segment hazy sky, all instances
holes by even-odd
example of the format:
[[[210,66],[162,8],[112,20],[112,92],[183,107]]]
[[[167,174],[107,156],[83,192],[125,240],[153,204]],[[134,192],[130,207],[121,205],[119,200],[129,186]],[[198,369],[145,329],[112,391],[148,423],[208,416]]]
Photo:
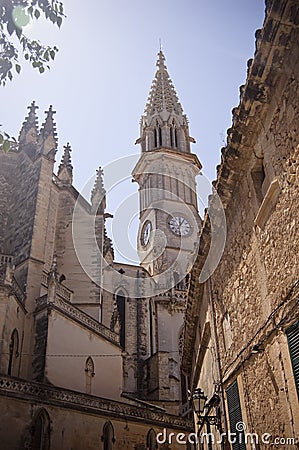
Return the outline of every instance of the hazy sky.
[[[44,42],[59,46],[59,52],[48,73],[41,75],[24,62],[21,74],[5,87],[0,87],[2,129],[17,137],[21,125],[27,112],[27,107],[34,99],[39,106],[38,114],[41,123],[44,119],[44,112],[52,103],[55,111],[59,142],[58,163],[61,156],[62,147],[68,140],[73,148],[74,185],[80,189],[100,165],[105,166],[115,159],[141,151],[133,144],[139,136],[139,121],[144,109],[156,68],[155,63],[161,37],[168,70],[190,124],[190,134],[198,141],[192,148],[202,161],[204,174],[210,179],[215,179],[215,166],[220,162],[220,149],[224,144],[227,129],[231,124],[231,109],[239,103],[239,86],[245,82],[247,68],[246,61],[254,55],[255,29],[261,28],[264,16],[264,1],[259,0],[153,0],[146,2],[138,0],[64,0],[66,17],[60,30],[49,22],[36,21],[29,26],[31,35]],[[113,213],[118,203],[108,197],[108,210]],[[126,189],[136,190],[136,185],[131,183]]]

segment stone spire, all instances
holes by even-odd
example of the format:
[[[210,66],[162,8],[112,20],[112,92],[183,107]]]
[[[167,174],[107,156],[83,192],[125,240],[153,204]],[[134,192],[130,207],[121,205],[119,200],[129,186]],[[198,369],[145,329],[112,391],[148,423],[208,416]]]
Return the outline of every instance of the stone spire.
[[[64,147],[64,151],[58,170],[58,176],[61,181],[66,184],[70,184],[71,185],[73,181],[73,167],[71,163],[71,152],[72,150],[69,143],[67,143]]]
[[[167,68],[165,64],[165,57],[161,49],[160,50],[156,64],[158,68],[156,72],[155,77],[153,81],[145,110],[145,115],[148,117],[154,116],[156,114],[161,114],[166,118],[168,118],[169,113],[174,113],[179,116],[183,115],[183,110],[176,93],[175,89],[167,71]]]
[[[190,142],[196,142],[193,138],[189,136],[189,130],[187,117],[184,113],[172,82],[169,76],[165,62],[165,57],[161,49],[158,54],[157,64],[156,62],[157,70],[150,91],[144,114],[141,119],[141,137],[135,142],[141,144],[143,152],[161,148],[169,148],[183,152],[190,152]]]
[[[24,151],[33,159],[35,156],[38,137],[38,121],[36,113],[38,106],[35,105],[35,101],[33,101],[29,107],[28,105],[29,112],[22,125],[19,135],[19,140],[20,150]]]
[[[56,112],[52,110],[52,105],[50,105],[49,110],[45,111],[46,115],[46,119],[41,128],[39,136],[39,152],[50,157],[50,158],[54,160],[57,149],[57,140],[56,125],[54,121],[53,117]]]
[[[101,167],[98,168],[96,172],[96,177],[93,189],[91,193],[91,197],[92,211],[95,212],[100,213],[104,213],[104,210],[106,206],[106,192],[104,188],[103,177],[103,171]]]

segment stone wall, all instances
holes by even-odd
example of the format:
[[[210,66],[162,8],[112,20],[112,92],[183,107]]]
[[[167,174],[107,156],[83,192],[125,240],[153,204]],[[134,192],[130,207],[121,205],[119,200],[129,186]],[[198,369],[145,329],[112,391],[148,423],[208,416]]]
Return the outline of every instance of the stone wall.
[[[191,422],[162,412],[154,408],[146,409],[142,406],[128,405],[86,395],[79,394],[69,390],[64,390],[36,383],[20,382],[11,383],[9,379],[1,378],[0,383],[4,396],[0,395],[1,418],[0,429],[1,444],[5,449],[16,450],[23,448],[30,448],[30,440],[34,430],[34,419],[41,410],[46,411],[49,420],[50,450],[94,450],[103,448],[103,431],[105,423],[110,422],[113,428],[114,443],[113,450],[146,450],[147,446],[147,438],[149,431],[153,430],[156,435],[165,429],[167,437],[167,442],[158,446],[162,450],[178,450],[182,448],[182,444],[178,444],[173,436],[183,432],[186,436],[193,431]],[[169,446],[169,434],[173,433],[172,442]],[[163,441],[163,434],[159,439]]]
[[[256,51],[253,61],[249,61],[247,82],[241,89],[240,105],[233,110],[233,126],[228,132],[228,144],[222,151],[222,158],[217,179],[214,184],[225,210],[227,229],[226,245],[220,263],[203,289],[197,281],[209,248],[211,228],[207,216],[201,231],[201,248],[192,276],[188,302],[183,367],[191,376],[193,387],[204,387],[211,396],[211,388],[205,378],[216,369],[216,380],[219,385],[222,400],[222,421],[224,428],[229,424],[225,390],[237,379],[239,388],[242,417],[248,432],[269,433],[273,436],[297,438],[299,431],[299,417],[297,396],[286,335],[287,328],[299,319],[298,300],[299,256],[299,243],[296,231],[299,215],[298,185],[299,125],[298,95],[299,89],[299,19],[299,3],[292,0],[267,2],[268,13],[262,30],[257,31]],[[200,360],[194,358],[203,345],[203,327],[209,322],[215,325],[209,346],[215,350],[212,360],[207,354]],[[187,351],[192,348],[192,343],[197,343],[192,360]],[[198,317],[202,325],[199,329],[193,316]],[[291,444],[283,448],[295,448]]]

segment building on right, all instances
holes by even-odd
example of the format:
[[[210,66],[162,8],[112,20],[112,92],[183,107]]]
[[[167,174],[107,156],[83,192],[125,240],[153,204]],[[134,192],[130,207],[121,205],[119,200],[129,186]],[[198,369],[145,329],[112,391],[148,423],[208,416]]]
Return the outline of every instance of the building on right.
[[[182,361],[182,413],[187,414],[191,410],[188,401],[197,387],[207,396],[205,408],[200,412],[197,428],[199,434],[211,431],[218,443],[213,443],[213,448],[250,449],[265,449],[271,447],[289,449],[299,448],[299,266],[299,133],[299,0],[266,0],[265,20],[262,29],[256,32],[256,50],[253,60],[249,60],[246,84],[240,88],[240,103],[233,111],[232,127],[228,130],[227,145],[222,150],[221,162],[217,169],[217,177],[200,233],[199,253],[191,274],[186,313]],[[226,224],[217,221],[216,196],[220,199],[225,214]],[[218,235],[227,233],[224,248],[214,248],[213,239]],[[210,262],[210,251],[222,254],[215,270]],[[201,448],[212,448],[211,443],[204,442]],[[209,277],[202,277],[203,270],[209,273]],[[217,439],[222,431],[226,438]]]

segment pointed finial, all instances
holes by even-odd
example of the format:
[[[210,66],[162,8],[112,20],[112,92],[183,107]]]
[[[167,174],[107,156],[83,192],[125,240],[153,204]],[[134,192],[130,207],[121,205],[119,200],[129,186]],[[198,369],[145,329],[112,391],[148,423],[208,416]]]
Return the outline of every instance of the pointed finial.
[[[36,111],[38,108],[34,100],[27,108],[29,111],[28,115],[26,116],[21,128],[19,136],[19,140],[20,144],[21,144],[27,143],[29,138],[29,141],[32,141],[32,138],[36,139],[38,130],[37,124],[37,120]],[[32,132],[30,137],[28,134],[28,132],[33,129],[33,135]]]
[[[57,112],[53,111],[53,107],[50,104],[49,110],[45,111],[46,115],[46,119],[41,128],[39,138],[39,152],[48,155],[51,153],[54,161],[55,154],[57,150],[57,140],[56,125],[53,119],[54,114]]]
[[[49,273],[48,274],[48,282],[49,284],[51,280],[52,281],[57,282],[58,278],[57,261],[57,256],[56,252],[54,252],[52,262]]]
[[[69,141],[64,148],[64,150],[58,170],[58,177],[59,179],[67,184],[72,184],[73,178],[73,167],[71,161],[71,152],[72,150],[70,146]]]
[[[96,171],[96,177],[93,189],[91,193],[91,202],[94,209],[98,210],[98,208],[101,204],[105,197],[106,192],[104,188],[103,177],[103,170],[100,166]],[[105,204],[104,207],[105,209]]]
[[[162,50],[162,41],[160,37],[159,39],[159,48],[161,52]]]
[[[57,270],[57,256],[56,252],[54,252],[51,266],[50,271],[51,272],[56,272]]]
[[[63,167],[68,168],[72,169],[73,168],[71,162],[71,156],[70,154],[72,150],[70,146],[69,142],[67,142],[66,146],[63,147],[64,149],[63,155],[61,161],[59,168],[60,171]]]
[[[47,129],[51,130],[55,128],[55,126],[53,118],[54,114],[56,114],[56,111],[53,111],[53,107],[54,106],[50,105],[48,111],[45,111],[46,117],[45,121],[42,127],[42,129],[46,130]]]
[[[159,69],[160,70],[166,70],[167,68],[165,64],[165,57],[162,50],[160,48],[159,54],[158,52],[158,57],[156,65]]]
[[[35,114],[35,111],[39,108],[35,103],[35,101],[31,101],[33,102],[26,108],[29,109],[29,115],[31,114]]]

